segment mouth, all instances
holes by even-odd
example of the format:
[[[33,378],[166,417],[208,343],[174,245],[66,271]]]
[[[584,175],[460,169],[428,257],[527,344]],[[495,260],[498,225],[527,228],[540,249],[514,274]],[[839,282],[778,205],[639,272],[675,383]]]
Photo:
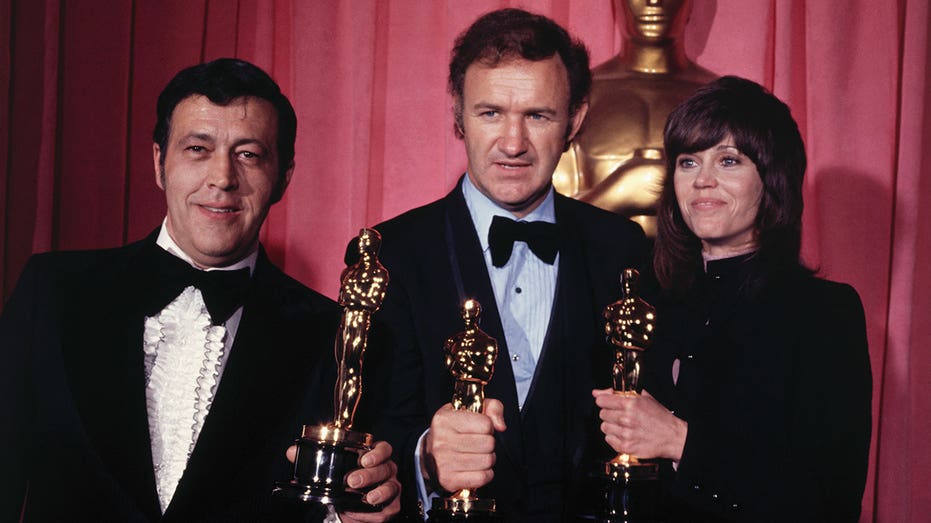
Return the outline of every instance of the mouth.
[[[662,24],[666,22],[666,17],[663,15],[643,15],[636,17],[636,22],[640,24]]]
[[[530,162],[518,161],[498,161],[493,163],[500,168],[507,170],[514,170],[523,169],[531,166],[532,164]]]
[[[240,209],[236,207],[228,206],[215,206],[200,204],[199,207],[204,210],[210,213],[219,214],[231,214],[239,211]]]
[[[720,200],[714,199],[700,199],[692,201],[690,205],[692,208],[700,211],[705,210],[714,210],[719,208],[723,206],[724,202]]]

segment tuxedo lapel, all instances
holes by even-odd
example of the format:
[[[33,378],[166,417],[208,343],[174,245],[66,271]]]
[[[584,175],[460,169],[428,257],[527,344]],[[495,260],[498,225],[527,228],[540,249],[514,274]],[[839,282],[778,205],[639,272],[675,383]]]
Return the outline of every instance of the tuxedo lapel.
[[[446,198],[449,227],[452,238],[448,239],[453,246],[450,263],[461,278],[465,298],[473,298],[479,301],[482,307],[480,327],[497,341],[499,351],[493,376],[485,390],[486,396],[499,399],[504,405],[507,430],[500,436],[509,455],[520,461],[521,449],[520,413],[513,371],[502,324],[479,240],[459,184]]]
[[[597,339],[598,325],[594,324],[601,313],[594,297],[596,287],[590,269],[589,257],[596,256],[578,233],[584,225],[577,223],[576,217],[564,203],[563,196],[556,197],[556,214],[560,229],[560,268],[553,316],[544,349],[552,353],[554,360],[547,363],[561,365],[563,377],[562,383],[567,410],[565,435],[567,448],[571,455],[571,461],[577,463],[585,438],[588,420],[594,408],[590,390],[594,387],[593,373],[598,371],[592,362],[602,360],[595,351],[602,348]],[[610,368],[605,368],[603,372],[610,373]]]
[[[315,419],[298,420],[295,415],[306,393],[330,397],[320,380],[319,354],[331,354],[332,347],[313,347],[315,339],[300,336],[318,331],[317,326],[308,321],[300,323],[287,320],[297,315],[284,311],[287,307],[279,294],[280,286],[266,280],[269,272],[278,272],[261,252],[257,264],[253,285],[244,305],[242,318],[219,386],[204,425],[166,515],[181,520],[212,505],[222,506],[230,501],[230,482],[240,477],[245,481],[266,481],[269,496],[275,479],[288,480],[284,451],[290,441],[298,437],[301,421],[310,424],[320,421],[318,412],[311,413]],[[280,471],[278,478],[266,478],[265,470],[276,468]],[[270,441],[269,435],[280,436],[281,441]]]
[[[143,512],[155,518],[160,512],[156,494],[146,404],[143,346],[144,315],[138,304],[138,295],[145,292],[147,283],[146,249],[156,248],[153,235],[142,242],[128,246],[102,269],[98,267],[62,285],[66,294],[60,310],[62,326],[62,352],[72,396],[88,438],[104,466],[135,501]]]

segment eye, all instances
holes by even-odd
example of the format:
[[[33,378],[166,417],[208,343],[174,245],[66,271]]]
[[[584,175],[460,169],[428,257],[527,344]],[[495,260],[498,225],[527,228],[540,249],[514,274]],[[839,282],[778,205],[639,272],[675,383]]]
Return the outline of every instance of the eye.
[[[239,149],[235,151],[235,155],[240,161],[244,162],[248,162],[254,164],[261,161],[265,156],[264,150],[244,149]]]
[[[677,161],[678,167],[685,169],[696,167],[698,164],[693,158],[689,157],[679,157]]]
[[[202,152],[206,151],[206,148],[202,146],[198,145],[191,145],[186,148],[186,150],[199,153]]]
[[[499,112],[495,110],[487,110],[480,113],[478,115],[484,118],[490,119],[495,117],[498,116]]]
[[[732,155],[728,155],[721,158],[720,162],[723,166],[728,167],[736,166],[742,163],[740,158]]]
[[[542,121],[547,119],[548,118],[544,115],[540,113],[532,113],[527,115],[527,117],[531,120],[538,121]]]

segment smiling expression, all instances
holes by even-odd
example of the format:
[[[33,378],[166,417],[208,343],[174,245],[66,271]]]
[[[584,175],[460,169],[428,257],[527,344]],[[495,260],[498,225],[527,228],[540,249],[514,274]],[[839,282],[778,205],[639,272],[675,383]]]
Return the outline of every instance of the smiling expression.
[[[585,103],[570,119],[569,112],[569,86],[567,70],[558,55],[539,61],[511,59],[490,67],[478,61],[469,66],[465,74],[462,101],[462,128],[468,161],[468,174],[473,185],[487,197],[519,218],[524,217],[542,202],[550,188],[553,173],[567,142],[575,136],[588,108]]]
[[[681,154],[677,157],[674,178],[676,198],[685,223],[694,234],[701,240],[704,252],[711,257],[720,258],[744,253],[754,250],[757,244],[755,223],[763,191],[763,184],[755,164],[734,146],[732,138],[728,136],[716,145],[703,151]]]
[[[216,105],[202,95],[193,95],[181,101],[172,112],[168,139],[163,163],[159,160],[162,152],[157,144],[152,145],[157,185],[165,191],[167,206],[167,229],[175,243],[201,267],[219,267],[238,262],[257,248],[259,231],[277,191],[283,190],[293,171],[293,165],[284,173],[285,179],[281,185],[277,184],[279,173],[277,150],[277,112],[267,100],[248,97],[238,98],[225,105]]]

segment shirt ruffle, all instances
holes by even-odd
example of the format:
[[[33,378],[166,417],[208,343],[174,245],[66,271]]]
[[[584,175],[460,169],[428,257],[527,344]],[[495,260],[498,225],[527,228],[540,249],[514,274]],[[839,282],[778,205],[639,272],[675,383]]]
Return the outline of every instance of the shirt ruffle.
[[[227,331],[225,327],[212,325],[201,292],[190,285],[181,294],[156,316],[146,318],[143,345],[146,378],[147,412],[158,495],[163,513],[169,504],[202,428],[217,388]]]

